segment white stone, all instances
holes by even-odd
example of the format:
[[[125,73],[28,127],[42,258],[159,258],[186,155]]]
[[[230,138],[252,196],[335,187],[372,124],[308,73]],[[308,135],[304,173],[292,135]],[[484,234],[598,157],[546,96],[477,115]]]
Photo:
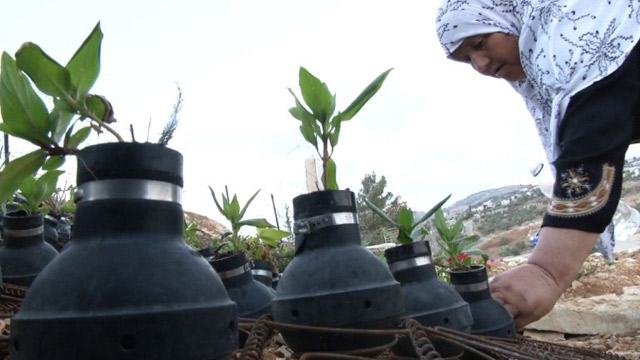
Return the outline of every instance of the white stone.
[[[551,312],[536,322],[530,324],[525,328],[542,331],[552,331],[571,334],[624,334],[640,330],[640,286],[624,287],[623,295],[610,294],[581,299],[560,300]]]
[[[532,339],[541,341],[556,342],[565,340],[564,333],[560,333],[551,331],[524,330],[523,335]]]

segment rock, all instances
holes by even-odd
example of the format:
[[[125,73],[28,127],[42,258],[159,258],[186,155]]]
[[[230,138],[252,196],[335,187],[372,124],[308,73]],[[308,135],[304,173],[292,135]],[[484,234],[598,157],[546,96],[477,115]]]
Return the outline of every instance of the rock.
[[[276,355],[278,359],[290,359],[293,353],[288,347],[283,345],[278,348],[276,352]]]
[[[523,334],[524,336],[535,340],[551,342],[556,342],[565,340],[565,337],[563,333],[545,331],[529,330],[525,330]]]
[[[550,313],[534,323],[530,324],[525,328],[542,331],[552,331],[571,334],[623,334],[632,332],[640,329],[640,313],[638,304],[640,304],[640,286],[624,287],[622,295],[609,294],[587,298],[570,299],[565,301],[559,301]]]

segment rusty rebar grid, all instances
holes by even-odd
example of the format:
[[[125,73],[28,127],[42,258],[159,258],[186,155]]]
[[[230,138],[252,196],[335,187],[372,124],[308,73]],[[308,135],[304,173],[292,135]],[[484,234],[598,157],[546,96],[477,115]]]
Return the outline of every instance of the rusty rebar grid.
[[[415,348],[416,358],[423,360],[431,360],[442,359],[439,354],[432,346],[431,341],[435,339],[463,348],[465,352],[473,353],[477,358],[491,360],[503,359],[526,360],[559,360],[564,359],[587,360],[624,360],[624,357],[607,352],[576,348],[566,345],[535,340],[520,336],[515,339],[508,339],[473,335],[446,328],[436,327],[426,327],[411,319],[404,321],[399,329],[357,329],[318,327],[288,324],[276,322],[268,318],[259,320],[241,319],[240,326],[246,328],[260,325],[275,330],[334,333],[335,334],[373,336],[373,337],[394,335],[394,342],[369,349],[359,349],[341,352],[319,352],[293,353],[292,358],[303,360],[317,359],[336,360],[358,360],[369,359],[374,356],[381,360],[400,360],[411,359],[394,355],[390,349],[396,344],[399,336],[409,336]],[[261,355],[269,336],[262,338],[259,358],[253,357],[241,360],[262,360]],[[259,333],[264,335],[264,329]]]
[[[26,292],[26,288],[13,286],[9,284],[4,284],[2,294],[0,294],[0,319],[12,318],[19,310]]]
[[[435,337],[439,337],[443,334],[450,336],[477,349],[484,350],[491,354],[500,358],[519,359],[526,360],[547,359],[551,360],[560,359],[593,360],[624,360],[624,357],[607,352],[584,349],[572,347],[565,345],[541,341],[519,336],[515,339],[509,339],[472,335],[446,328],[437,327],[433,329],[427,328],[427,332],[433,332]]]
[[[272,318],[268,314],[266,315],[262,315],[253,325],[246,341],[240,353],[239,360],[261,360],[264,347],[270,338],[272,333],[272,329],[264,323]]]
[[[401,327],[408,329],[410,338],[416,354],[420,360],[442,360],[442,358],[431,342],[426,332],[422,328],[421,324],[417,321],[413,319],[407,319],[402,322]]]
[[[8,283],[4,283],[3,285],[2,294],[10,297],[20,299],[24,299],[28,290],[28,287],[21,286],[15,285]]]
[[[394,336],[393,340],[388,343],[373,347],[343,351],[333,351],[319,352],[319,351],[300,353],[294,353],[293,356],[299,358],[299,360],[320,359],[345,360],[354,360],[361,359],[371,360],[371,355],[377,354],[375,355],[381,354],[390,349],[397,344],[398,337]]]

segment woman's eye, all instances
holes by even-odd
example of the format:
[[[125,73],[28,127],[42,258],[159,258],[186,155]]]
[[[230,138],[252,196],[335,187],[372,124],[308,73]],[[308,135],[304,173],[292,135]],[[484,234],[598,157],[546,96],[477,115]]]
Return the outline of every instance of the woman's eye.
[[[477,50],[482,48],[484,45],[484,38],[481,38],[475,42],[473,46],[473,48]]]

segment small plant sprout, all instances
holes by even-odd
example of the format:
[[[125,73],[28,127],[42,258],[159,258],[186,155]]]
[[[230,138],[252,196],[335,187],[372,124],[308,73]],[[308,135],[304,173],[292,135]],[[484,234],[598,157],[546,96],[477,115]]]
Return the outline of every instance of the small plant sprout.
[[[436,240],[440,246],[442,251],[449,257],[448,261],[451,270],[468,270],[474,264],[472,255],[481,256],[484,264],[488,261],[489,257],[485,252],[475,247],[479,239],[479,235],[462,236],[461,234],[463,227],[464,214],[460,215],[452,226],[448,225],[442,210],[438,209],[435,214],[435,226],[439,236]]]
[[[426,234],[424,229],[420,225],[432,216],[451,196],[450,194],[438,203],[419,219],[414,222],[413,212],[409,209],[401,209],[398,213],[398,218],[396,222],[392,219],[382,210],[377,207],[366,198],[363,199],[368,207],[378,215],[398,229],[398,237],[397,239],[400,244],[410,244]]]
[[[295,100],[295,107],[289,109],[290,114],[301,122],[300,130],[305,140],[315,148],[322,162],[322,182],[324,189],[338,190],[338,186],[336,178],[336,164],[332,158],[333,152],[338,143],[342,122],[351,120],[358,112],[377,92],[392,69],[387,70],[380,75],[344,110],[334,115],[336,104],[336,94],[332,95],[327,86],[303,67],[299,68],[299,84],[303,100],[308,107],[303,106],[294,92],[289,89]]]
[[[64,172],[57,170],[51,170],[46,172],[37,178],[34,176],[27,177],[20,185],[17,195],[18,201],[14,203],[18,209],[24,211],[28,216],[40,213],[47,215],[50,209],[46,207],[41,207],[41,204],[46,200],[51,198],[56,191],[56,186],[59,176]]]
[[[246,248],[246,244],[249,239],[249,236],[243,236],[239,234],[240,230],[243,226],[252,226],[256,228],[260,234],[261,229],[274,229],[273,225],[263,218],[250,219],[242,220],[248,207],[261,190],[256,191],[242,208],[235,193],[231,199],[226,191],[221,194],[222,202],[219,202],[213,189],[209,187],[213,199],[218,210],[224,217],[230,221],[231,225],[231,231],[224,234],[218,240],[218,246],[216,253],[224,249],[226,252],[235,253],[242,251]],[[264,235],[268,238],[268,232]]]
[[[200,223],[195,219],[189,219],[191,220],[183,219],[183,237],[186,244],[197,250],[202,249],[206,247],[201,234]]]
[[[268,261],[276,266],[275,261],[272,257],[272,252],[277,252],[278,247],[281,240],[289,236],[289,232],[273,228],[257,228],[256,236],[248,238],[246,243],[245,248],[250,258]]]
[[[75,206],[74,197],[76,188],[72,185],[66,185],[62,188],[57,188],[51,196],[42,202],[42,207],[48,210],[49,214],[59,218],[71,218],[75,212]]]
[[[66,155],[75,154],[80,144],[86,140],[92,130],[99,132],[105,129],[122,142],[123,138],[108,125],[115,121],[111,104],[102,96],[89,93],[98,76],[100,68],[100,51],[103,34],[98,23],[90,34],[64,67],[49,56],[37,45],[30,42],[24,43],[16,53],[14,58],[6,52],[2,54],[0,68],[0,109],[2,117],[0,131],[8,135],[23,139],[37,146],[39,149],[8,162],[0,173],[0,202],[10,200],[23,181],[40,170],[55,170],[63,164]],[[32,82],[40,92],[49,97],[53,106],[50,111],[43,100],[32,86]],[[78,125],[84,120],[88,120],[88,124],[82,127]]]
[[[169,119],[165,125],[162,131],[159,139],[157,143],[163,146],[168,145],[168,142],[172,139],[175,132],[177,128],[179,121],[179,114],[182,108],[183,101],[182,92],[180,85],[176,84],[178,93],[176,101]]]

